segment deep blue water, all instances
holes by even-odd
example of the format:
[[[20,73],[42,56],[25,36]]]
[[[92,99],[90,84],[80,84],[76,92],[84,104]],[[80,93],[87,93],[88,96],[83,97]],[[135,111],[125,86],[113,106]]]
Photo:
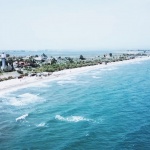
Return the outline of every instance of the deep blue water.
[[[98,69],[79,73],[81,74],[73,74],[64,78],[60,78],[54,81],[41,83],[33,86],[8,93],[4,95],[0,95],[0,149],[3,150],[8,149],[12,150],[17,149],[64,150],[98,150],[149,150],[150,148],[150,69],[150,60],[132,63],[116,65],[109,67],[109,65],[102,69]]]

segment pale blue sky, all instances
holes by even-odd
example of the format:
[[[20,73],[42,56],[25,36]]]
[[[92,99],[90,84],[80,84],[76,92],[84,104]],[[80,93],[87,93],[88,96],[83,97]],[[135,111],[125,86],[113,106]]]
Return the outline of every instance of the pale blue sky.
[[[82,49],[86,50],[91,49],[98,49],[102,50],[109,49],[150,49],[150,0],[0,0],[0,50],[15,49],[31,49],[35,50],[40,49]]]

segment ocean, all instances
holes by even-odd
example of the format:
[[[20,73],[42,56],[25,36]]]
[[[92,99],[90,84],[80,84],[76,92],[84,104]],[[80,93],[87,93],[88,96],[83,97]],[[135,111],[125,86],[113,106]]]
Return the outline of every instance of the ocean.
[[[79,73],[74,73],[62,78],[47,82],[41,82],[28,87],[21,88],[18,90],[0,95],[0,150],[149,150],[150,148],[150,69],[150,60],[138,61],[132,63],[118,64],[117,63],[112,66],[107,65],[104,68],[91,70]]]
[[[42,55],[43,53],[47,55],[49,57],[60,57],[58,56],[65,57],[75,57],[79,58],[80,55],[82,55],[86,57],[91,57],[91,56],[93,57],[101,55],[102,57],[104,54],[108,54],[113,52],[113,54],[116,54],[121,53],[117,50],[112,50],[114,51],[110,50],[10,50],[4,51],[0,50],[0,54],[4,52],[7,54],[9,54],[11,56],[27,56]],[[127,53],[127,51],[123,50],[125,51],[121,52],[122,53]]]

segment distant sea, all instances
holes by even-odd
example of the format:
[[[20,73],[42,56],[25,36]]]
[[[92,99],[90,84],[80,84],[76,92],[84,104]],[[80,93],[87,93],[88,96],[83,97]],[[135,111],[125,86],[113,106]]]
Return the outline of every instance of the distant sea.
[[[143,53],[144,51],[138,51],[134,50],[136,51],[120,50],[3,50],[5,51],[1,50],[0,49],[0,54],[4,52],[7,54],[10,54],[10,56],[29,56],[42,55],[43,53],[47,55],[49,57],[78,57],[81,55],[85,56],[83,57],[87,57],[104,56],[102,55],[107,54],[111,53],[114,54],[131,53]],[[146,55],[147,54],[150,54],[150,51],[145,51]]]
[[[81,51],[77,50],[6,50],[4,51],[0,50],[0,55],[3,52],[7,53],[5,54],[10,54],[12,56],[27,56],[42,55],[43,53],[50,57],[50,56],[57,57],[61,56],[62,57],[80,57],[78,56],[82,55],[86,57],[91,57],[92,55],[92,57],[106,54],[113,53],[119,53],[121,52],[114,50],[116,51],[112,50],[114,51],[110,50],[91,50],[93,51],[89,50],[88,51],[86,50],[79,50]],[[128,51],[123,51],[126,52]]]
[[[78,74],[74,74],[49,82],[40,82],[30,87],[28,87],[15,91],[0,95],[0,150],[18,150],[22,149],[33,150],[108,150],[150,150],[150,69],[150,60],[124,64],[116,64],[110,67],[108,64],[105,68],[92,70],[87,72],[83,72]]]

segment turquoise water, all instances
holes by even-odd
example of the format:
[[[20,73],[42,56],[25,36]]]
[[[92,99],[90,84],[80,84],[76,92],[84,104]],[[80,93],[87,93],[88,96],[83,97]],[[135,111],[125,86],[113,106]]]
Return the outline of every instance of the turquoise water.
[[[102,69],[98,69],[71,75],[64,78],[60,78],[54,81],[41,83],[22,89],[2,95],[0,95],[0,150],[24,149],[59,150],[82,150],[86,149],[115,150],[150,150],[150,87],[150,60],[132,63],[116,65],[109,67],[109,65]]]

